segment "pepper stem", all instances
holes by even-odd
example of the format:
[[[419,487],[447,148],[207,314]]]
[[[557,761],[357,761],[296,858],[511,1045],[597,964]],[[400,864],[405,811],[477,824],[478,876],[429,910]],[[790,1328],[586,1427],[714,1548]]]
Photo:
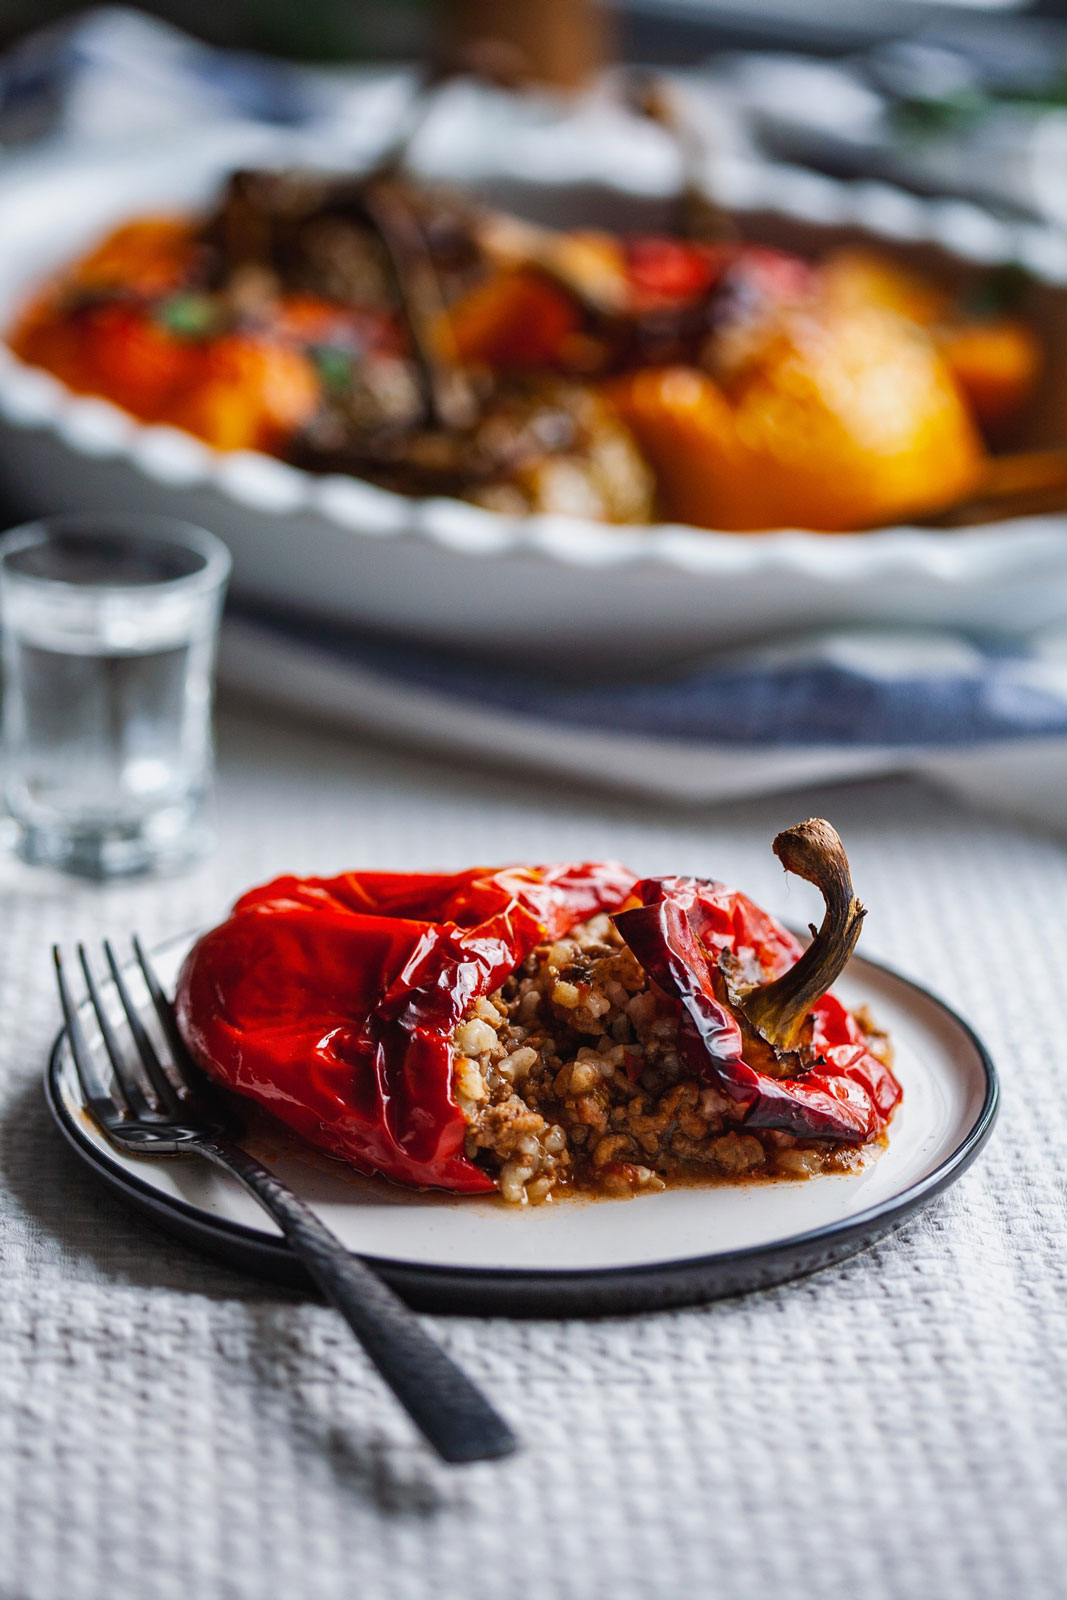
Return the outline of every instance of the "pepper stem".
[[[777,835],[772,848],[786,870],[818,886],[826,905],[823,922],[799,960],[779,978],[749,990],[740,1003],[745,1016],[767,1042],[778,1051],[796,1050],[804,1023],[813,1004],[827,992],[842,972],[858,940],[865,909],[854,895],[847,856],[842,841],[832,826],[823,819],[810,819]]]

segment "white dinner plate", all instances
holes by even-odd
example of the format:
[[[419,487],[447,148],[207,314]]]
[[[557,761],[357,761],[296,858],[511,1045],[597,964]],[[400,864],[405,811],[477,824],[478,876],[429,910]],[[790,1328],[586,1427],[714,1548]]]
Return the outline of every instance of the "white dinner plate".
[[[365,1178],[281,1132],[258,1130],[246,1140],[352,1249],[372,1262],[412,1303],[427,1309],[522,1315],[562,1315],[643,1310],[723,1296],[779,1282],[842,1259],[893,1228],[951,1184],[971,1163],[993,1126],[999,1096],[995,1070],[986,1050],[966,1023],[926,990],[874,962],[854,958],[835,990],[850,1007],[864,1004],[891,1034],[903,1095],[884,1152],[860,1175],[675,1188],[627,1202],[570,1198],[522,1211],[492,1197],[458,1197]],[[236,1182],[199,1158],[133,1158],[108,1143],[86,1108],[64,1033],[58,1035],[45,1082],[52,1112],[75,1149],[124,1197],[168,1231],[234,1264],[287,1281],[307,1281],[271,1219]],[[155,959],[163,983],[172,986],[190,940],[162,946]],[[86,1039],[107,1073],[99,1029],[85,1003]],[[147,992],[131,970],[129,983],[154,1028]]]
[[[143,424],[105,400],[73,393],[49,374],[21,363],[1,341],[18,309],[41,282],[118,222],[148,211],[192,212],[210,204],[228,170],[241,165],[337,164],[345,154],[295,130],[227,124],[122,152],[65,150],[8,162],[0,178],[0,471],[7,505],[24,514],[135,511],[170,515],[205,526],[227,541],[234,560],[232,591],[242,603],[544,665],[626,669],[822,627],[876,623],[960,627],[985,634],[1015,635],[1060,621],[1067,578],[1067,540],[1062,517],[1044,516],[952,531],[902,526],[830,537],[794,529],[751,535],[675,526],[613,527],[557,515],[514,518],[450,499],[404,497],[343,475],[314,475],[257,452],[220,452],[173,428]],[[785,168],[718,166],[714,189],[751,238],[815,253],[844,238],[862,238],[947,269],[963,288],[998,264],[1020,262],[1033,277],[1028,306],[1050,355],[1023,443],[1061,442],[1067,357],[1067,241],[1048,230],[1007,224],[963,204],[919,199],[878,185],[838,183]],[[641,229],[663,224],[664,202],[634,191],[503,185],[503,197],[529,211]]]

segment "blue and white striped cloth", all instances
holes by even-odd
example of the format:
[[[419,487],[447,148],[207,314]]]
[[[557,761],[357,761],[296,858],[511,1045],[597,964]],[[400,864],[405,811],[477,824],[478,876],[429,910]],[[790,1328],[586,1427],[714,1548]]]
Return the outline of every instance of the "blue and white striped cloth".
[[[1067,737],[1067,631],[1029,642],[1027,648],[971,643],[950,633],[898,630],[835,632],[705,660],[653,678],[602,683],[556,681],[532,671],[458,656],[454,651],[360,635],[322,623],[244,614],[234,627],[276,639],[286,650],[330,666],[333,672],[386,679],[413,696],[429,695],[469,709],[566,728],[667,743],[734,745],[744,748],[853,747],[858,742],[887,749],[962,748],[1037,738]]]
[[[561,683],[535,674],[457,658],[454,652],[364,637],[318,624],[240,614],[225,624],[221,665],[224,682],[249,694],[348,726],[446,751],[488,757],[496,764],[538,769],[675,801],[711,801],[811,784],[904,772],[922,775],[971,797],[1067,830],[1067,627],[1014,648],[981,646],[947,633],[908,630],[829,633],[700,662],[657,678],[609,683]]]

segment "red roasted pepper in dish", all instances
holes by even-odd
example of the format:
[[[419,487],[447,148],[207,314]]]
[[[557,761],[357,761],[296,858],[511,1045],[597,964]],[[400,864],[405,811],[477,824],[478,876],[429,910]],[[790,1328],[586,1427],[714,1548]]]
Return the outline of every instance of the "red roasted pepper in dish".
[[[872,1052],[867,1035],[837,998],[826,991],[853,951],[864,912],[853,896],[841,843],[826,824],[809,822],[778,836],[774,849],[788,869],[819,884],[827,898],[827,918],[807,950],[786,930],[744,896],[719,884],[687,878],[649,879],[636,886],[642,905],[615,916],[615,925],[652,980],[681,1001],[683,1012],[680,1044],[692,1072],[717,1086],[745,1111],[743,1127],[779,1130],[796,1136],[866,1143],[882,1133],[902,1095],[891,1069]]]
[[[282,877],[243,896],[226,922],[203,937],[189,954],[179,979],[176,1009],[183,1035],[205,1072],[259,1103],[310,1141],[360,1168],[408,1184],[472,1193],[494,1190],[493,1179],[463,1154],[466,1124],[452,1091],[452,1033],[475,999],[492,991],[545,939],[557,939],[597,912],[618,907],[630,894],[635,877],[617,864],[477,869],[449,876],[387,873],[350,873],[326,880]]]
[[[244,895],[227,921],[198,941],[178,979],[177,1011],[183,1035],[206,1072],[265,1107],[307,1139],[360,1168],[411,1185],[480,1194],[497,1188],[494,1176],[471,1158],[467,1118],[456,1097],[454,1033],[479,1001],[495,993],[530,955],[605,910],[653,985],[679,1004],[679,1051],[687,1075],[720,1091],[737,1108],[736,1128],[853,1145],[869,1144],[883,1132],[902,1093],[873,1035],[828,990],[852,954],[864,913],[854,896],[842,844],[828,824],[812,820],[777,836],[774,847],[785,867],[819,885],[826,902],[825,920],[807,948],[744,896],[716,882],[686,878],[636,879],[614,863],[478,869],[449,876],[355,872],[328,879],[284,877]]]

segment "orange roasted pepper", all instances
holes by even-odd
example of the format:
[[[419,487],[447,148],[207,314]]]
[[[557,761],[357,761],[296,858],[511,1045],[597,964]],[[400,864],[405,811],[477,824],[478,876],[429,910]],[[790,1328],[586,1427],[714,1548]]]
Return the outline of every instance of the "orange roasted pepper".
[[[185,279],[197,251],[195,227],[186,219],[165,217],[146,217],[120,226],[73,266],[68,282],[81,287],[112,287],[148,297],[179,287]]]
[[[18,353],[27,361],[44,366],[75,391],[100,394],[146,421],[164,420],[176,394],[197,380],[202,360],[199,350],[158,323],[140,305],[114,300],[67,319],[54,319],[47,312],[27,317],[13,342]]]
[[[879,305],[927,329],[982,427],[992,427],[1020,408],[1035,390],[1042,365],[1042,351],[1036,332],[1019,318],[1009,316],[975,317],[962,314],[950,295],[928,278],[879,253],[857,249],[840,250],[825,263],[822,273],[825,293],[839,305]]]
[[[221,450],[256,449],[279,452],[293,433],[313,416],[320,399],[319,379],[311,362],[298,348],[253,335],[233,333],[211,341],[204,349],[201,380],[174,404],[169,420]]]
[[[971,490],[981,477],[984,455],[979,436],[947,368],[929,339],[896,316],[873,309],[823,307],[788,312],[754,353],[722,381],[690,368],[651,369],[620,378],[607,391],[658,475],[663,511],[670,518],[722,530],[751,531],[784,526],[845,532],[941,507]]]
[[[534,370],[558,365],[568,342],[579,332],[582,317],[573,297],[543,274],[531,268],[506,269],[468,292],[449,312],[447,331],[441,336],[451,343],[451,352],[462,365],[487,367],[495,371]]]
[[[76,391],[100,394],[145,421],[167,423],[193,433],[220,450],[254,449],[281,452],[294,431],[309,421],[320,402],[320,383],[313,364],[296,345],[254,334],[232,333],[205,340],[190,339],[170,331],[143,306],[112,301],[72,319],[57,321],[45,316],[25,321],[14,344],[22,358],[45,367]]]
[[[77,391],[100,393],[146,420],[158,420],[176,389],[196,380],[197,362],[190,345],[149,316],[139,299],[148,300],[180,287],[196,253],[194,230],[188,222],[169,218],[146,218],[119,227],[70,269],[58,285],[51,286],[27,306],[12,336],[13,347],[27,361],[44,367]],[[65,300],[71,291],[120,291],[122,297],[70,314]]]
[[[966,322],[948,326],[937,335],[939,347],[950,370],[983,426],[992,427],[1018,410],[1034,391],[1042,366],[1042,353],[1035,332],[1017,318],[999,318],[994,320]]]

